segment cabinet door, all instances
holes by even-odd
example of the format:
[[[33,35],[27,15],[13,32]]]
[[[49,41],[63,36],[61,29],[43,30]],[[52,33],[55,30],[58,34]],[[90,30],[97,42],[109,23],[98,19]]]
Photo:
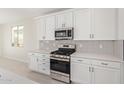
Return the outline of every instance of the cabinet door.
[[[118,35],[118,39],[120,40],[124,40],[124,8],[120,8],[122,9],[118,9],[118,14],[119,12],[118,17],[118,32],[119,30]]]
[[[90,17],[91,19],[90,15],[91,17],[90,13],[90,9],[81,9],[74,11],[74,39],[77,40],[89,40],[90,39],[91,29],[91,21]]]
[[[30,58],[29,68],[34,71],[37,71],[38,70],[37,57],[33,54],[29,56]]]
[[[50,16],[46,17],[46,40],[55,40],[55,33],[54,35],[55,27],[55,16]]]
[[[45,18],[43,17],[37,20],[36,21],[36,25],[37,35],[37,39],[40,40],[45,40]]]
[[[77,62],[73,63],[75,62],[71,63],[71,81],[75,83],[82,83],[87,84],[91,82],[91,72],[89,72],[89,65],[76,63]]]
[[[116,39],[117,35],[116,37],[117,27],[117,15],[116,17],[117,13],[116,9],[108,8],[103,8],[99,9],[101,8],[97,8],[92,10],[93,11],[92,14],[93,12],[92,19],[94,20],[92,20],[93,38],[96,40],[116,40],[117,38]]]
[[[120,70],[114,69],[112,69],[100,67],[95,66],[97,67],[94,67],[94,68],[92,76],[93,75],[92,79],[93,77],[92,82],[92,83],[101,84],[116,84],[120,83]]]
[[[56,15],[56,20],[57,18],[56,22],[57,20],[56,24],[57,22],[56,27],[56,28],[60,28],[69,27],[73,27],[73,17],[72,12],[65,12],[67,13],[63,13]]]

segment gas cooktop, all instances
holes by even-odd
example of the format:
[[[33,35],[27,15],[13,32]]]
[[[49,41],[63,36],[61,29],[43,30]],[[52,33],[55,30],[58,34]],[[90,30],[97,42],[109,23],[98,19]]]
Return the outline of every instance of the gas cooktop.
[[[76,51],[72,49],[60,49],[52,52],[51,53],[51,54],[58,55],[64,55],[69,56]]]

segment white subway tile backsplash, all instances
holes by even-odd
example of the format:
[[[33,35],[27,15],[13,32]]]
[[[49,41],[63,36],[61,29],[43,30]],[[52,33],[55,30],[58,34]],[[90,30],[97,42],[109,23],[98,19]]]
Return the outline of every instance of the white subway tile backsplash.
[[[56,50],[59,46],[59,45],[64,44],[76,44],[76,50],[77,52],[86,53],[90,53],[101,54],[110,55],[114,55],[112,56],[117,55],[113,53],[115,53],[115,45],[116,41],[110,40],[93,40],[95,41],[91,40],[66,40],[58,41],[51,40],[47,41],[40,41],[40,47],[39,45],[40,49],[48,49],[46,50],[50,49],[52,52],[52,50]]]

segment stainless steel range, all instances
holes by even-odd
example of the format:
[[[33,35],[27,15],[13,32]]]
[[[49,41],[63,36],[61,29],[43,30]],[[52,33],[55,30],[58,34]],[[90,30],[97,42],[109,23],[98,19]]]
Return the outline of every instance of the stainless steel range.
[[[66,45],[61,45],[59,49],[55,51],[51,52],[50,61],[50,66],[51,76],[54,80],[55,79],[68,83],[70,83],[70,55],[75,52],[76,48],[76,46],[74,45],[70,45],[64,44]]]

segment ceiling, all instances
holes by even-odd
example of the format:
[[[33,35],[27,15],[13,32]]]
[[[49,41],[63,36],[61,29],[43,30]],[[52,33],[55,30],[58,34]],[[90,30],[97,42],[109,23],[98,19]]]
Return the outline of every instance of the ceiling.
[[[62,11],[62,10],[66,10],[68,8],[0,8],[0,24],[4,24],[14,22],[21,20],[23,20],[28,18],[32,18],[38,16],[39,16],[53,12]]]

